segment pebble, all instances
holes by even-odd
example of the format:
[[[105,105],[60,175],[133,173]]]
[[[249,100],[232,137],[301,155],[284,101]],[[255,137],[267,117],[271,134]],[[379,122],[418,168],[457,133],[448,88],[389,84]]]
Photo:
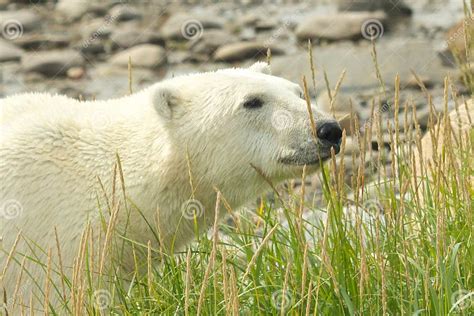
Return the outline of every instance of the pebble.
[[[134,20],[140,20],[143,18],[143,14],[137,9],[129,5],[119,4],[110,9],[109,14],[112,20],[120,22]]]
[[[67,77],[71,79],[80,79],[84,77],[85,73],[85,69],[82,67],[73,67],[67,70]]]
[[[183,13],[178,13],[172,15],[162,26],[160,30],[165,38],[171,40],[197,40],[205,32],[212,29],[222,29],[224,22],[220,19],[215,17],[202,15],[194,15]]]
[[[343,12],[323,15],[320,13],[313,14],[306,18],[297,26],[296,35],[299,40],[307,41],[309,39],[323,39],[333,41],[361,38],[372,30],[364,26],[364,22],[373,22],[374,31],[383,35],[384,29],[383,25],[386,19],[386,15],[383,11],[370,12],[366,12]]]
[[[113,49],[124,49],[132,47],[137,45],[144,44],[155,44],[161,46],[165,46],[165,42],[163,38],[158,34],[154,32],[146,31],[138,29],[120,28],[115,30],[112,34],[110,38],[112,45]]]
[[[84,59],[80,53],[72,50],[54,50],[52,51],[46,51],[26,53],[22,57],[21,62],[21,66],[24,72],[32,72],[41,74],[48,77],[64,76],[70,68],[83,65],[84,63]]]
[[[14,61],[18,61],[20,60],[23,53],[23,50],[12,44],[6,41],[2,40],[0,40],[0,62]]]
[[[221,46],[215,51],[214,55],[214,59],[220,61],[232,62],[237,61],[244,60],[249,58],[258,59],[262,57],[262,56],[266,56],[268,47],[265,44],[257,42],[238,42]],[[271,47],[272,55],[278,55],[283,53],[282,49],[275,47]]]
[[[2,29],[2,34],[5,38],[9,39],[16,38],[20,37],[24,32],[28,32],[34,30],[38,30],[41,26],[41,18],[33,10],[25,9],[14,11],[0,11],[0,22]]]
[[[113,65],[124,67],[128,67],[129,57],[131,58],[132,63],[132,67],[157,68],[161,66],[166,63],[166,52],[164,48],[160,46],[156,45],[148,44],[141,44],[128,49],[122,51],[112,56],[109,61]]]

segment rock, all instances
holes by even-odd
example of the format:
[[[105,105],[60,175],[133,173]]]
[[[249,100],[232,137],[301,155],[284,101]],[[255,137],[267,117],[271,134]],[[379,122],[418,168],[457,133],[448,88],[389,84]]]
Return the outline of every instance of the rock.
[[[137,29],[121,28],[114,31],[111,36],[110,39],[112,43],[112,48],[115,49],[117,48],[124,49],[143,44],[153,44],[161,46],[165,45],[164,39],[158,34],[154,32],[150,32]]]
[[[417,78],[413,75],[412,75],[404,82],[402,82],[402,87],[405,86],[408,88],[415,89],[420,89],[420,87]],[[429,88],[433,87],[433,82],[429,77],[425,76],[418,76],[418,78],[425,87],[429,89]]]
[[[61,34],[53,33],[55,34],[41,33],[29,34],[24,34],[20,37],[12,41],[14,44],[28,50],[36,50],[41,48],[43,50],[59,48],[63,48],[69,46],[72,39],[69,35],[65,34]]]
[[[350,113],[342,112],[334,112],[334,116],[335,118],[339,123],[342,129],[346,131],[346,135],[349,136],[353,134],[353,131],[355,131],[355,127],[354,120],[351,119],[351,117]]]
[[[239,39],[243,40],[244,41],[251,41],[256,39],[256,32],[254,27],[244,27],[240,30],[239,35]]]
[[[58,13],[64,18],[68,21],[73,21],[78,19],[81,17],[87,12],[88,8],[87,2],[77,1],[59,0],[55,8]]]
[[[110,58],[110,63],[118,66],[127,67],[129,62],[129,57],[131,57],[133,67],[156,68],[162,65],[166,62],[166,54],[165,49],[159,46],[150,44],[141,44],[125,50],[116,54]]]
[[[171,16],[162,26],[160,31],[166,39],[179,40],[196,40],[201,37],[203,33],[211,29],[222,29],[224,22],[213,15],[206,16],[202,15],[195,16],[183,13],[178,13]]]
[[[120,5],[116,5],[110,9],[109,14],[111,18],[111,19],[115,20],[119,22],[134,20],[139,20],[143,18],[143,16],[141,12],[137,9],[128,5],[118,4]]]
[[[70,1],[72,0],[59,0],[54,9],[59,13],[59,16],[63,18],[63,22],[70,22],[78,20],[83,17],[87,13],[91,12],[101,14],[105,12],[105,4],[99,4],[92,0]]]
[[[356,138],[352,137],[347,137],[346,140],[344,151],[345,155],[352,155],[352,153],[355,153],[356,155],[360,154],[360,149],[359,144]]]
[[[171,55],[167,57],[167,60],[170,65],[174,65],[181,64],[189,62],[197,62],[201,61],[202,62],[206,62],[207,57],[203,55],[204,59],[203,57],[204,60],[199,60],[199,55],[194,55],[192,54],[188,51],[176,51],[171,54]]]
[[[212,55],[215,51],[215,50],[221,46],[232,43],[236,40],[235,36],[225,31],[221,30],[212,30],[204,32],[202,36],[199,40],[195,41],[191,41],[188,45],[192,52],[199,54]]]
[[[341,11],[369,11],[382,10],[384,6],[384,2],[388,1],[386,0],[338,0],[337,3],[338,9]]]
[[[15,11],[0,11],[0,18],[2,30],[2,35],[7,39],[14,39],[18,38],[22,36],[23,32],[28,32],[34,30],[38,30],[41,25],[41,19],[34,11],[26,9]]]
[[[256,22],[255,27],[255,29],[257,32],[268,31],[277,27],[278,26],[278,22],[276,20],[268,19],[260,19]]]
[[[87,40],[74,45],[74,49],[80,51],[80,53],[86,55],[91,56],[95,56],[106,53],[110,51],[111,50],[106,48],[108,48],[108,43],[103,39],[98,39],[94,40]]]
[[[465,25],[466,23],[469,36],[470,38],[474,38],[474,17],[469,18],[465,21],[461,21],[451,28],[448,31],[446,35],[446,45],[448,50],[453,54],[460,60],[465,63],[466,59],[466,53],[465,30]],[[474,49],[474,45],[471,40],[469,43],[471,53]]]
[[[375,38],[382,36],[384,31],[383,23],[386,21],[386,14],[380,10],[375,12],[344,12],[333,14],[322,15],[321,13],[313,14],[304,19],[297,27],[295,31],[298,39],[305,41],[309,39],[324,39],[334,41],[338,40],[353,39],[364,37],[370,38],[371,32]],[[372,28],[367,27],[370,25]]]
[[[322,110],[328,113],[336,112],[343,113],[351,113],[351,103],[354,110],[357,116],[357,105],[355,100],[351,100],[351,96],[346,94],[339,91],[334,98],[335,91],[330,92],[333,96],[333,105],[331,108],[331,98],[326,90],[321,93],[318,97],[316,101],[317,106]]]
[[[268,47],[262,43],[256,42],[238,42],[236,43],[228,44],[220,47],[215,51],[214,56],[214,60],[229,62],[242,60],[250,58],[255,58],[263,56],[266,56]],[[272,55],[278,55],[284,53],[281,49],[275,47],[271,47]]]
[[[459,165],[461,156],[459,152],[461,141],[465,150],[467,150],[468,157],[473,157],[474,153],[474,149],[472,145],[474,126],[474,99],[471,98],[464,103],[460,105],[458,109],[452,110],[449,114],[449,119],[451,127],[451,131],[450,136],[446,133],[450,130],[443,127],[444,122],[441,122],[441,129],[438,134],[434,129],[433,135],[439,134],[438,140],[433,139],[430,132],[426,133],[421,140],[421,149],[422,157],[419,152],[415,147],[415,159],[417,175],[420,177],[424,174],[420,171],[424,168],[424,173],[431,179],[431,174],[429,165],[433,166],[434,160],[444,165],[442,170],[447,170],[448,165],[452,159],[442,159],[442,152],[455,152],[454,157],[454,163]],[[474,180],[474,176],[471,175],[471,184]],[[438,141],[435,147],[433,141]],[[469,143],[471,147],[467,147]]]
[[[14,61],[18,61],[20,60],[23,53],[23,50],[8,42],[3,40],[0,40],[0,62]]]
[[[251,12],[253,11],[250,12],[245,14],[239,18],[236,24],[240,26],[241,27],[254,27],[257,23],[257,22],[261,20],[261,16],[255,12]]]
[[[338,0],[338,9],[341,11],[365,11],[384,10],[391,15],[411,15],[413,10],[409,7],[400,0],[396,1],[386,0]]]
[[[24,72],[35,72],[50,77],[62,76],[67,74],[69,68],[80,66],[85,62],[81,54],[72,50],[56,50],[54,51],[45,51],[23,54],[21,61],[21,65]]]
[[[326,71],[331,88],[333,88],[341,75],[342,71],[347,70],[341,86],[341,91],[348,90],[371,90],[380,88],[380,84],[377,78],[371,52],[370,44],[354,46],[347,43],[334,43],[336,44],[316,48],[312,58],[316,68],[320,70],[316,72],[317,90],[325,89],[323,69]],[[451,73],[452,69],[442,65],[432,42],[419,39],[393,39],[389,41],[380,40],[377,44],[377,56],[380,72],[386,84],[393,83],[395,77],[398,73],[402,82],[412,76],[412,70],[420,76],[430,78],[434,85],[443,84],[443,78]],[[314,96],[311,80],[311,72],[308,52],[304,52],[281,56],[274,56],[271,61],[273,74],[301,84],[303,74],[307,78],[310,94]]]
[[[85,71],[83,67],[73,67],[67,70],[67,77],[71,79],[75,79],[76,80],[81,78],[85,75]]]
[[[97,39],[104,39],[109,38],[113,31],[113,26],[114,20],[110,17],[105,18],[97,18],[90,21],[85,25],[81,27],[81,34],[84,41],[91,41]]]

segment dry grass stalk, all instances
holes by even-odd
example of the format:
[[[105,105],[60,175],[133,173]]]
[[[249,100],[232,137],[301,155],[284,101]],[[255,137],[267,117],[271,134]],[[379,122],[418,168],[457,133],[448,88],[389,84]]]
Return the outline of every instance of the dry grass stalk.
[[[217,252],[218,232],[218,222],[220,205],[221,195],[220,191],[217,191],[215,213],[214,213],[213,236],[213,243],[208,265],[205,272],[203,281],[198,302],[197,315],[201,315],[201,310],[203,305],[208,279],[210,275],[211,269],[214,269],[215,260]]]
[[[186,259],[186,264],[185,285],[185,306],[184,311],[185,309],[185,315],[189,315],[189,302],[190,290],[192,281],[191,268],[191,250],[189,247],[187,252]]]
[[[311,101],[307,85],[306,78],[303,76],[302,80],[303,82],[304,93],[307,107],[308,115],[309,113],[310,124],[313,136],[316,140],[317,136],[316,127],[312,110]]]
[[[242,279],[246,279],[247,278],[249,274],[251,269],[255,263],[259,255],[263,249],[263,248],[271,237],[275,231],[275,230],[281,225],[277,223],[275,226],[273,226],[264,238],[252,257],[248,264],[244,274],[243,273]]]

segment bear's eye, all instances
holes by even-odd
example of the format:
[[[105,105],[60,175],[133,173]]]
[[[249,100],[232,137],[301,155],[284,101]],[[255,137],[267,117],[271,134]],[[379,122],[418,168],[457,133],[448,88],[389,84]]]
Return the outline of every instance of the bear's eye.
[[[299,97],[304,100],[306,100],[306,98],[304,92],[300,91],[299,93]]]
[[[252,99],[245,101],[245,103],[243,105],[244,108],[251,109],[261,108],[263,106],[263,102],[261,99],[257,98],[252,98]]]

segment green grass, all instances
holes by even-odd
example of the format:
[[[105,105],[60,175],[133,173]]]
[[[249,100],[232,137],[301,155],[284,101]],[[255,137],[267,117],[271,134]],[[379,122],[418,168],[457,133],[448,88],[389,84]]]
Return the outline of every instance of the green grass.
[[[376,216],[370,228],[359,220],[347,220],[342,207],[347,204],[346,196],[329,182],[330,171],[327,167],[322,174],[325,181],[325,197],[329,204],[327,221],[315,225],[300,220],[297,207],[285,209],[283,213],[289,227],[281,225],[275,209],[265,201],[257,212],[259,220],[243,221],[236,227],[221,226],[221,232],[225,232],[225,241],[201,236],[199,242],[180,255],[164,256],[161,264],[151,264],[148,275],[136,278],[131,288],[126,288],[119,282],[113,282],[108,289],[107,306],[98,305],[92,288],[85,293],[93,303],[86,303],[84,308],[90,314],[140,314],[209,314],[257,314],[380,315],[384,314],[397,315],[417,314],[426,315],[472,315],[474,311],[474,297],[469,296],[474,286],[473,207],[474,199],[472,183],[462,182],[467,186],[459,185],[459,180],[473,175],[472,162],[471,168],[464,170],[447,170],[443,184],[425,191],[426,205],[417,204],[412,198],[397,199],[393,183],[382,183],[383,192],[376,197],[383,204],[384,216]],[[398,168],[408,181],[407,194],[416,195],[411,189],[410,166],[399,161]]]

